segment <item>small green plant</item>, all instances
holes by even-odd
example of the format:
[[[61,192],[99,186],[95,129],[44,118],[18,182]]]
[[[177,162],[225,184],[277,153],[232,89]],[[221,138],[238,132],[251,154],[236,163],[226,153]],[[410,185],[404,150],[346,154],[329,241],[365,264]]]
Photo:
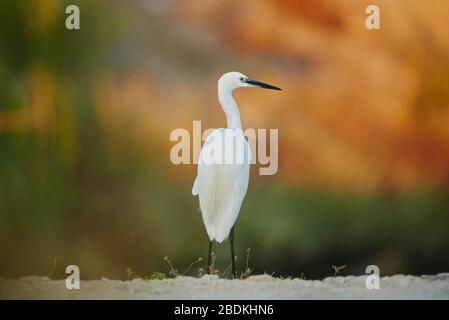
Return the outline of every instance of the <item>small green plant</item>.
[[[232,267],[232,261],[231,263],[224,271],[222,275],[223,278],[226,276],[231,269]],[[236,263],[238,257],[236,255],[234,258]]]
[[[167,278],[166,274],[161,272],[153,272],[150,276],[145,278],[147,280],[162,280]]]
[[[232,262],[225,270],[222,275],[223,278],[226,276],[231,269],[232,265]],[[237,257],[236,258],[237,260]]]
[[[252,273],[253,271],[249,266],[249,260],[251,248],[248,248],[247,251],[246,264],[245,269],[242,273],[240,277],[241,280],[247,279]]]
[[[191,268],[194,265],[202,261],[203,259],[204,258],[200,257],[199,258],[191,263],[188,267],[181,275],[185,275]]]
[[[126,268],[127,277],[127,281],[130,281],[135,279],[152,280],[161,280],[166,278],[167,277],[165,273],[157,272],[153,272],[152,274],[144,276],[141,276],[137,274],[133,271],[131,267],[127,267],[129,268]]]
[[[175,278],[179,276],[179,274],[177,270],[175,269],[170,261],[166,255],[164,258],[164,261],[166,261],[168,265],[167,267],[168,269],[168,278]]]
[[[339,266],[332,265],[332,267],[334,270],[334,277],[336,277],[340,272],[342,270],[347,267],[347,265],[343,265]]]

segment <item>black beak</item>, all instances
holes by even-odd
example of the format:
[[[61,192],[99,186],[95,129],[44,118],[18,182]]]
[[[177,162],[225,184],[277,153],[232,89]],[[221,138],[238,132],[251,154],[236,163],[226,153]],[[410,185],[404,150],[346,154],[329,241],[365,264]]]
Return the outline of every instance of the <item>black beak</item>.
[[[245,82],[249,84],[253,85],[266,89],[278,90],[282,90],[281,88],[274,86],[261,82],[247,78],[242,81]]]

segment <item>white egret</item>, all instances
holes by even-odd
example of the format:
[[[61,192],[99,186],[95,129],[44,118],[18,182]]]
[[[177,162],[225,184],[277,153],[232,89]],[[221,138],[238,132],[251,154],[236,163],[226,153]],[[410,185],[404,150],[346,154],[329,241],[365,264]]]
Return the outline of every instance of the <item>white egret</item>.
[[[227,128],[220,128],[213,131],[207,138],[201,150],[198,165],[198,173],[193,186],[192,192],[194,196],[198,195],[203,220],[209,239],[209,252],[207,272],[210,273],[212,245],[214,240],[220,243],[229,237],[230,241],[232,270],[234,278],[236,277],[234,248],[234,226],[248,186],[251,155],[249,144],[245,138],[242,130],[239,110],[232,94],[233,90],[242,87],[258,87],[267,89],[280,90],[280,88],[261,82],[253,80],[238,72],[228,72],[220,77],[218,81],[218,98],[227,119]]]

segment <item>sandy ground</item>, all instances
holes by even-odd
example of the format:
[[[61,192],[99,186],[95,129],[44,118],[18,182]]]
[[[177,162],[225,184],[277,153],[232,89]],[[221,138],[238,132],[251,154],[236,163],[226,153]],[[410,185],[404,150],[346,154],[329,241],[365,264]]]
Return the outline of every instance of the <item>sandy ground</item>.
[[[65,280],[52,280],[46,277],[29,276],[14,280],[0,280],[0,298],[5,299],[147,299],[449,299],[449,273],[430,276],[411,276],[397,275],[390,277],[381,277],[379,290],[368,290],[365,285],[366,276],[329,277],[323,280],[280,279],[265,275],[252,276],[245,280],[236,280],[220,279],[216,276],[205,276],[201,278],[179,277],[175,279],[157,280],[147,280],[135,279],[131,281],[111,280],[104,278],[100,280],[81,281],[80,290],[68,290],[65,286]]]

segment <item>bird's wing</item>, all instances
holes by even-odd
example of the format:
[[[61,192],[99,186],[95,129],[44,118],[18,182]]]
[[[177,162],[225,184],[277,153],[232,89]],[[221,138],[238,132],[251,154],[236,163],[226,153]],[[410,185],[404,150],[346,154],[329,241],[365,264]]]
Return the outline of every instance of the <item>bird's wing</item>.
[[[249,165],[241,165],[235,175],[229,203],[228,202],[227,208],[222,211],[215,226],[215,239],[217,242],[221,242],[228,237],[231,229],[235,223],[239,214],[240,209],[247,191],[249,180],[249,170],[250,166]]]
[[[198,166],[198,175],[195,181],[192,192],[195,195],[199,195],[202,215],[205,226],[210,239],[220,242],[227,238],[231,229],[235,222],[239,213],[240,208],[248,186],[249,178],[249,174],[250,152],[249,145],[243,135],[239,136],[240,141],[244,143],[245,150],[248,154],[248,160],[242,164],[222,164],[206,163],[201,160],[203,155],[211,151],[211,148],[217,147],[217,139],[208,139],[211,137],[224,134],[225,131],[230,129],[217,129],[208,137],[201,151],[200,160]]]
[[[217,139],[213,139],[224,134],[225,129],[224,128],[220,128],[212,131],[212,133],[208,135],[206,139],[200,152],[199,158],[198,161],[198,171],[192,190],[192,195],[196,196],[197,195],[199,194],[199,188],[202,174],[206,166],[203,160],[205,154],[210,154],[212,149],[213,150],[215,146],[214,142],[214,140],[216,144],[218,141]]]

